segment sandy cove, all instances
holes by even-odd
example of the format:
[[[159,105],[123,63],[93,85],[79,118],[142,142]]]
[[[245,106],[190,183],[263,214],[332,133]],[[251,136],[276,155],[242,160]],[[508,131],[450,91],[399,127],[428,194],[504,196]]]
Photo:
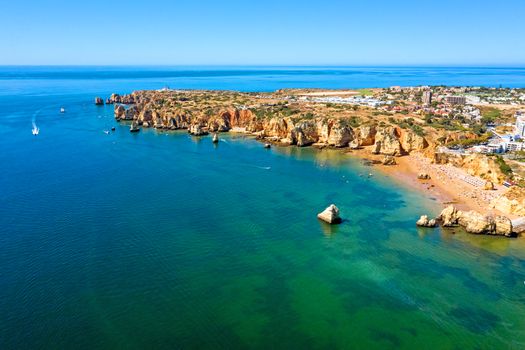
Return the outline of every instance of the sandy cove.
[[[501,195],[506,191],[506,187],[497,184],[492,192],[465,182],[462,178],[469,175],[463,170],[452,165],[432,164],[430,159],[419,153],[414,153],[400,157],[395,157],[397,165],[385,165],[379,164],[374,166],[375,169],[389,176],[394,180],[405,186],[412,188],[430,197],[434,198],[444,207],[450,204],[454,204],[458,209],[465,210],[474,210],[485,215],[506,215],[490,207],[490,203],[493,199]],[[382,161],[385,156],[381,155],[372,154],[370,149],[353,150],[347,154],[362,159],[368,159],[377,163]],[[420,180],[416,177],[421,173],[426,173],[430,175],[431,180]],[[512,219],[515,217],[505,214]]]

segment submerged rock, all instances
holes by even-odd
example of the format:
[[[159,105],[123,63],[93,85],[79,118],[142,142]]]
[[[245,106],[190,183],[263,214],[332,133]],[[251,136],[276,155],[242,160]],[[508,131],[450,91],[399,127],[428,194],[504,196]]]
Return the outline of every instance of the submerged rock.
[[[330,224],[336,224],[341,223],[341,219],[339,215],[339,209],[333,204],[332,204],[328,207],[322,212],[317,215],[318,218]]]
[[[437,223],[435,219],[429,219],[427,215],[422,215],[418,221],[416,223],[417,226],[426,227],[434,227],[438,224]]]

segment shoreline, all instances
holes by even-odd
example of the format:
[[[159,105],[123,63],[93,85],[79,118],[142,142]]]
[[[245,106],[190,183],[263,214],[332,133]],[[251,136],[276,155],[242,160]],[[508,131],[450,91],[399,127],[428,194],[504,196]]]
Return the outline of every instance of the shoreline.
[[[371,168],[390,178],[395,183],[419,194],[435,202],[440,211],[452,203],[458,209],[464,211],[474,210],[483,215],[503,215],[515,220],[518,216],[499,211],[491,207],[491,201],[505,192],[506,188],[501,185],[495,185],[495,190],[485,190],[461,180],[461,176],[470,176],[466,171],[453,165],[433,164],[429,158],[420,153],[416,152],[395,157],[396,165],[385,165],[381,163],[385,155],[372,153],[370,146],[350,150],[346,148],[328,147],[324,146],[320,147],[314,144],[306,147],[318,150],[328,149],[337,151],[343,156],[348,156],[360,161],[373,161]],[[219,134],[241,135],[252,138],[263,145],[268,143],[278,147],[299,147],[267,139],[262,139],[243,128],[235,128],[226,132],[219,132]],[[431,178],[427,180],[418,179],[419,173],[428,173]],[[429,214],[422,211],[421,215]]]
[[[495,185],[507,178],[507,173],[499,160],[479,154],[457,159],[435,148],[443,142],[452,142],[472,136],[452,133],[443,136],[419,116],[406,117],[411,113],[397,113],[398,109],[388,114],[377,112],[366,106],[335,105],[331,103],[317,104],[299,98],[302,90],[289,91],[290,96],[282,96],[283,90],[263,96],[221,91],[194,91],[190,92],[140,90],[128,95],[112,94],[105,104],[114,104],[114,114],[117,121],[132,120],[132,132],[138,131],[139,127],[171,130],[184,129],[194,136],[215,135],[225,132],[240,133],[256,137],[259,141],[287,147],[337,148],[341,154],[350,154],[363,160],[384,175],[427,198],[443,209],[450,206],[449,211],[465,212],[462,225],[466,226],[468,215],[472,216],[469,230],[473,233],[495,233],[495,220],[502,222],[499,227],[512,227],[512,217],[493,209],[493,204],[506,211],[513,203],[508,204],[508,198],[503,198],[501,203],[493,201],[506,191],[505,187]],[[458,224],[459,218],[445,226]],[[322,90],[323,94],[336,92]],[[96,97],[96,104],[102,100]],[[436,211],[434,205],[431,213]],[[421,215],[429,215],[423,211]]]
[[[503,215],[513,219],[518,218],[518,216],[501,212],[491,207],[491,201],[505,192],[506,188],[501,185],[495,185],[495,190],[485,190],[463,181],[461,176],[470,176],[466,171],[453,165],[433,164],[429,158],[418,152],[395,157],[396,165],[385,165],[381,163],[385,156],[381,154],[373,154],[370,146],[350,150],[346,148],[328,147],[318,147],[314,144],[308,147],[318,150],[327,149],[338,151],[344,156],[348,156],[361,161],[369,160],[373,162],[371,168],[387,176],[394,182],[435,202],[440,211],[450,204],[454,205],[457,209],[465,211],[473,210],[485,215]],[[252,137],[261,144],[268,143],[281,147],[298,147],[294,145],[289,145],[258,138],[257,136],[243,130],[231,130],[227,133]],[[419,173],[428,173],[431,178],[427,180],[418,179]],[[421,215],[429,214],[422,211]]]
[[[490,191],[470,184],[464,181],[459,177],[468,175],[464,170],[450,165],[432,164],[430,159],[419,153],[413,153],[395,158],[397,165],[374,164],[373,168],[388,176],[394,181],[401,185],[412,189],[429,198],[435,199],[442,209],[451,204],[455,205],[459,210],[473,210],[485,215],[505,215],[512,219],[517,218],[517,216],[503,213],[491,207],[490,201],[504,193],[506,187],[499,185],[495,186],[495,190]],[[367,159],[380,163],[384,156],[372,154],[369,149],[365,148],[344,153],[359,159]],[[428,173],[431,178],[427,180],[421,180],[417,178],[419,173]]]

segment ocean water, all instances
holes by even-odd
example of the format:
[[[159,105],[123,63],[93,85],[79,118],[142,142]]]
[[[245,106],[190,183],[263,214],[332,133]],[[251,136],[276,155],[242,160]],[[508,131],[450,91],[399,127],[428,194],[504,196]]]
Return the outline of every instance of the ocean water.
[[[115,123],[111,106],[93,106],[94,96],[160,87],[254,90],[270,90],[286,87],[355,87],[430,84],[525,86],[524,69],[406,68],[212,68],[1,67],[0,80],[0,349],[44,348],[61,349],[219,348],[496,349],[520,349],[525,347],[525,240],[454,234],[436,229],[417,229],[414,224],[421,213],[436,214],[439,209],[433,199],[402,186],[356,159],[337,151],[274,147],[268,151],[250,137],[224,134],[218,145],[213,145],[210,137],[194,138],[185,133],[145,130],[132,135],[125,124]],[[331,203],[337,203],[345,220],[340,226],[324,225],[315,215]],[[33,120],[42,131],[37,137],[30,134]],[[117,131],[108,135],[103,132],[114,125]]]

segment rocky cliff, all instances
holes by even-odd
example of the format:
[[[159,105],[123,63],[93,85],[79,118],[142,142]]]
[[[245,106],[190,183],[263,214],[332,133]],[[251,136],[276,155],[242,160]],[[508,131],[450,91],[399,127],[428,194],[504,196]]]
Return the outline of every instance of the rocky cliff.
[[[437,164],[450,164],[463,169],[470,175],[479,177],[488,181],[501,184],[507,177],[501,170],[500,166],[494,158],[481,154],[477,154],[463,155],[447,153],[435,152],[433,155],[433,162]]]
[[[492,207],[504,213],[520,216],[525,216],[525,189],[516,186],[512,186],[507,192],[492,201],[491,205]]]
[[[258,115],[258,106],[251,108],[228,107],[215,110],[194,104],[192,109],[179,107],[185,102],[181,99],[168,105],[162,93],[150,94],[138,91],[128,95],[112,94],[107,102],[115,104],[114,111],[116,120],[133,120],[144,127],[152,127],[160,129],[186,129],[197,136],[210,132],[226,132],[231,130],[247,132],[269,141],[302,147],[311,145],[341,148],[347,147],[356,148],[367,146],[373,146],[374,153],[395,156],[400,156],[416,150],[422,150],[429,145],[425,138],[411,131],[392,126],[364,125],[351,127],[346,119],[326,116],[290,117],[276,114]]]

